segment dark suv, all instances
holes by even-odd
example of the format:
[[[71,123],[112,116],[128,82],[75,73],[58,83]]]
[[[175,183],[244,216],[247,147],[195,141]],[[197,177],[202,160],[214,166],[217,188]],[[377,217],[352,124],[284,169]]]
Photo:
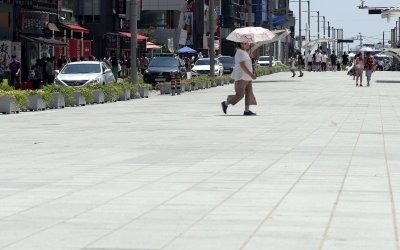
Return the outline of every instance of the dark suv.
[[[158,82],[167,82],[171,80],[171,74],[179,74],[183,80],[187,78],[186,69],[183,63],[180,58],[174,57],[154,57],[150,62],[147,69],[145,71],[143,77],[144,82],[149,83],[155,84]]]

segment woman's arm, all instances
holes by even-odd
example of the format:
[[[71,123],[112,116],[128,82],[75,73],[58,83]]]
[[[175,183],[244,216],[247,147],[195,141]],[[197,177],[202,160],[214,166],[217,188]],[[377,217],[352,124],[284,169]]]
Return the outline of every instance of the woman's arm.
[[[250,76],[251,76],[251,77],[253,80],[257,78],[256,77],[246,66],[245,61],[241,61],[240,64],[240,66],[244,72]]]

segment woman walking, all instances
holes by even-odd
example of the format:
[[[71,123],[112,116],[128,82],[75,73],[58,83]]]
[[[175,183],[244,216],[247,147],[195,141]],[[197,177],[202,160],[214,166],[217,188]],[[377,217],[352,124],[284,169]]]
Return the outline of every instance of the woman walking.
[[[234,105],[240,101],[245,96],[245,109],[243,115],[250,116],[257,114],[251,111],[250,110],[250,105],[257,105],[257,102],[253,92],[252,85],[252,80],[257,79],[253,72],[252,61],[248,52],[250,45],[249,43],[237,43],[238,47],[235,56],[235,66],[232,75],[235,81],[235,95],[228,95],[227,100],[221,102],[222,109],[225,114],[227,113],[227,109],[229,104]]]
[[[364,67],[364,63],[363,59],[362,54],[360,51],[355,57],[354,61],[356,86],[358,86],[362,87],[362,77]],[[360,80],[360,85],[358,85],[358,81]]]
[[[292,73],[292,77],[295,77],[296,75],[295,70],[296,72],[297,66],[296,68],[297,62],[297,56],[295,53],[291,58],[291,65],[290,70]]]
[[[364,61],[364,65],[365,73],[367,80],[367,87],[371,86],[370,85],[370,82],[373,71],[374,73],[375,67],[375,62],[374,58],[371,54],[371,52],[367,52]]]

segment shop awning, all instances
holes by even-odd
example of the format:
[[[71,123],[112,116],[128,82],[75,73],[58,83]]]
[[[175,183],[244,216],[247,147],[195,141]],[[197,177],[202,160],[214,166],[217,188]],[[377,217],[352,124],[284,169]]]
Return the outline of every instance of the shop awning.
[[[87,33],[91,32],[89,30],[77,24],[63,24],[66,28],[72,30],[74,32]]]
[[[57,28],[56,24],[50,22],[48,23],[47,24],[47,28],[50,30],[58,32],[61,31]]]
[[[64,42],[59,40],[53,39],[54,38],[49,39],[41,37],[34,37],[30,36],[20,35],[20,38],[24,40],[29,41],[46,44],[49,45],[56,47],[66,47],[67,45],[68,44]]]
[[[146,45],[146,49],[161,49],[161,47],[151,42],[147,42]]]
[[[137,35],[137,39],[138,41],[142,41],[148,39],[148,37],[138,34]],[[131,33],[127,32],[118,32],[119,34],[125,37],[129,37],[129,38],[131,37]]]

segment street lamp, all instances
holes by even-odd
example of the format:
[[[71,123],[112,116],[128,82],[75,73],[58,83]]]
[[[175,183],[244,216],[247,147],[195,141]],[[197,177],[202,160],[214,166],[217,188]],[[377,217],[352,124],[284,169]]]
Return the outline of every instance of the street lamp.
[[[132,0],[131,2],[130,0],[131,15],[130,24],[131,42],[130,46],[131,52],[130,50],[131,70],[131,83],[137,83],[137,59],[136,61],[137,55],[136,51],[137,47],[137,9],[138,5],[137,0]]]
[[[318,39],[320,39],[320,12],[318,11],[311,11],[309,12],[317,13],[317,16],[310,16],[313,17],[317,17],[317,25],[318,35]]]
[[[302,32],[301,25],[301,11],[302,13],[301,7],[301,3],[303,2],[307,2],[308,4],[308,25],[310,25],[310,1],[308,0],[303,0],[305,1],[299,0],[297,1],[289,1],[292,2],[298,2],[299,4],[299,19],[298,17],[299,23],[299,38],[298,43],[299,49],[301,52],[302,44],[302,37],[301,30]],[[310,33],[309,35],[309,41],[310,39]]]

